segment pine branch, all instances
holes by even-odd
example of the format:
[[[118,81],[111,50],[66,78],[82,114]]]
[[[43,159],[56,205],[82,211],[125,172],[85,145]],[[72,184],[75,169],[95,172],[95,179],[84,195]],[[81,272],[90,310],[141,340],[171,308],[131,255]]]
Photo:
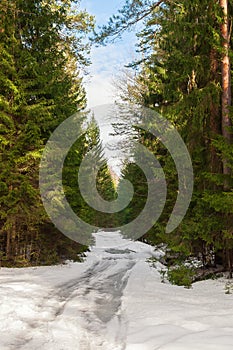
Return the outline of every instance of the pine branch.
[[[159,1],[155,4],[151,6],[152,7],[145,12],[143,11],[140,13],[139,13],[137,17],[126,25],[125,28],[130,27],[134,25],[140,21],[142,20],[149,15],[158,7],[163,3],[166,1],[162,0]]]
[[[140,22],[147,17],[157,8],[161,5],[166,3],[170,0],[159,0],[154,4],[145,9],[145,8],[140,11],[137,11],[137,6],[134,6],[134,0],[131,4],[127,9],[127,4],[120,10],[118,11],[119,15],[115,15],[109,19],[108,25],[102,27],[99,34],[94,31],[94,37],[92,41],[98,44],[106,44],[107,41],[113,42],[117,39],[121,37],[122,33],[131,29],[135,25]]]

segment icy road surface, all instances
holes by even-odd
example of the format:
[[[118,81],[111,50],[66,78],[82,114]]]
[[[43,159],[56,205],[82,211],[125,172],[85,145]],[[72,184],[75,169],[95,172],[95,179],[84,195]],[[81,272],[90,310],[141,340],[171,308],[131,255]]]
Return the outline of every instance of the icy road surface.
[[[1,325],[0,350],[18,349],[33,350],[39,349],[50,350],[184,350],[233,350],[233,294],[225,294],[225,280],[208,281],[197,283],[189,290],[161,282],[159,270],[162,266],[157,262],[157,269],[150,267],[146,260],[150,256],[160,257],[162,253],[143,243],[124,240],[118,233],[96,233],[97,242],[88,255],[85,263],[76,263],[63,266],[20,269],[1,269],[0,301],[0,319]]]

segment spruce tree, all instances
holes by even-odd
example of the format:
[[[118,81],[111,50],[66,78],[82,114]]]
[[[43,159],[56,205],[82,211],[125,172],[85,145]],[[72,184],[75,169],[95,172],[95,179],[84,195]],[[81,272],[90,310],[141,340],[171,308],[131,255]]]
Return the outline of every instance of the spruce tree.
[[[2,258],[7,265],[15,265],[35,263],[49,263],[59,261],[64,252],[69,255],[68,250],[72,247],[72,243],[55,230],[45,214],[40,197],[38,183],[39,163],[43,148],[51,133],[64,119],[85,106],[85,96],[79,71],[81,66],[86,64],[85,55],[87,48],[82,43],[82,37],[91,29],[92,19],[86,12],[73,12],[73,5],[71,1],[43,1],[39,0],[27,1],[16,0],[12,1],[5,0],[0,3],[1,18],[0,29],[1,84],[0,91],[0,155],[1,159],[0,174],[1,202],[0,223]],[[79,245],[74,245],[73,256],[77,255]],[[61,250],[61,240],[65,244]]]
[[[195,186],[192,203],[186,216],[179,228],[170,235],[164,235],[163,228],[175,199],[175,189],[177,184],[174,166],[170,160],[166,150],[147,135],[140,139],[146,146],[150,145],[155,155],[159,156],[167,175],[167,182],[171,189],[169,201],[160,220],[154,228],[150,237],[151,241],[156,241],[158,236],[175,251],[185,256],[193,255],[197,256],[201,255],[204,265],[209,265],[208,256],[215,254],[215,263],[220,262],[231,272],[232,268],[232,232],[232,129],[231,92],[230,85],[232,74],[230,70],[230,62],[232,55],[230,48],[232,41],[230,26],[230,19],[232,15],[232,4],[227,1],[196,1],[184,0],[179,2],[141,1],[126,1],[117,15],[112,17],[109,22],[96,37],[97,42],[104,43],[119,36],[123,32],[142,19],[144,20],[144,28],[139,34],[139,50],[143,53],[141,61],[131,63],[131,67],[136,67],[138,72],[135,81],[135,90],[132,82],[125,89],[129,94],[129,100],[157,110],[174,124],[184,139],[192,157],[195,175]],[[139,94],[131,93],[139,90]]]

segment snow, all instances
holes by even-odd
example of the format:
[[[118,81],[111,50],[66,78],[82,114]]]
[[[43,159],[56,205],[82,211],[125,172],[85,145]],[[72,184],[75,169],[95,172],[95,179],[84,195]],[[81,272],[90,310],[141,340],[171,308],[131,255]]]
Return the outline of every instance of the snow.
[[[159,270],[163,266],[157,262],[157,269],[150,266],[146,260],[153,255],[158,259],[163,256],[163,252],[143,243],[126,240],[118,233],[98,232],[96,236],[96,244],[87,255],[84,263],[71,263],[61,266],[15,269],[1,268],[0,273],[1,277],[0,292],[0,317],[1,327],[0,350],[20,349],[31,350],[37,349],[56,350],[165,350],[227,350],[233,348],[233,294],[225,294],[226,280],[222,279],[199,282],[194,284],[191,290],[161,282]]]

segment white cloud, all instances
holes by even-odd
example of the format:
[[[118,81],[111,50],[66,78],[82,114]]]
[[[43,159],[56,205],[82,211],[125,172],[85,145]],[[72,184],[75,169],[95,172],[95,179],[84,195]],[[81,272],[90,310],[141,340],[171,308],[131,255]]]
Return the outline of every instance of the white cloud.
[[[113,92],[113,88],[111,84],[111,76],[107,76],[100,74],[95,74],[92,78],[90,83],[87,83],[86,86],[88,103],[88,107],[92,107],[108,103],[113,103],[114,99]]]
[[[91,60],[92,64],[89,69],[89,76],[84,80],[88,103],[88,108],[108,104],[113,104],[116,98],[116,92],[112,82],[124,68],[124,67],[134,59],[136,38],[134,33],[127,33],[123,35],[123,39],[118,41],[114,44],[108,44],[107,46],[93,47],[91,54]],[[102,114],[99,116],[95,115],[100,128],[100,134],[105,150],[105,154],[111,165],[118,173],[123,157],[117,150],[110,150],[107,146],[115,147],[119,141],[117,137],[109,136],[113,131],[110,123],[116,120],[106,120]],[[115,0],[115,4],[106,1],[97,8],[93,1],[88,0],[84,0],[81,2],[82,8],[86,8],[89,13],[94,13],[96,16],[97,24],[106,23],[111,13],[116,13],[118,8],[122,6],[122,0]]]
[[[118,76],[121,71],[123,70],[125,65],[132,61],[134,54],[134,42],[135,40],[133,34],[128,34],[124,40],[115,44],[110,44],[104,47],[93,48],[92,52],[91,57],[92,64],[90,68],[90,75],[86,81],[86,86],[88,101],[88,106],[90,107],[107,103],[112,103],[114,100],[114,89],[112,85],[112,81],[114,77]],[[130,36],[131,42],[129,39]]]

